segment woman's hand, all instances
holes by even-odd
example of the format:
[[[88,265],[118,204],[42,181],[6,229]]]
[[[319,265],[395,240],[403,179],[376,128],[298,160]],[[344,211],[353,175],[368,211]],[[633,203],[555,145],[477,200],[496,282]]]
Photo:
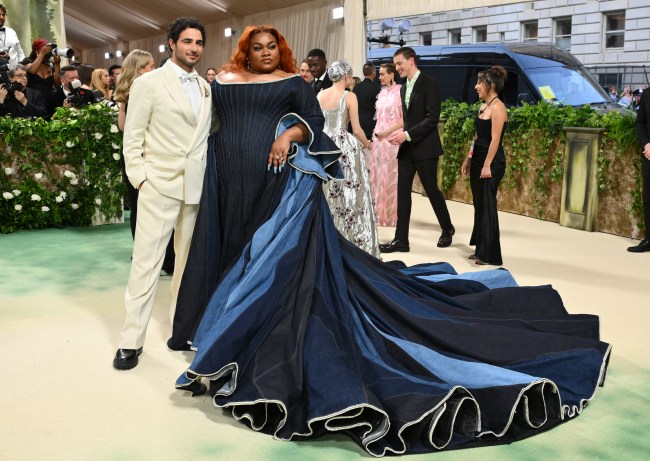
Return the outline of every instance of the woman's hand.
[[[287,132],[285,132],[277,138],[271,147],[271,150],[268,157],[268,170],[270,170],[273,166],[274,172],[281,171],[282,167],[284,167],[291,146],[291,142],[289,136],[285,136]]]
[[[480,178],[490,178],[492,177],[490,165],[484,165],[481,171]]]
[[[465,157],[465,158],[461,167],[461,172],[462,176],[467,176],[469,173],[470,161],[471,161],[469,157]]]

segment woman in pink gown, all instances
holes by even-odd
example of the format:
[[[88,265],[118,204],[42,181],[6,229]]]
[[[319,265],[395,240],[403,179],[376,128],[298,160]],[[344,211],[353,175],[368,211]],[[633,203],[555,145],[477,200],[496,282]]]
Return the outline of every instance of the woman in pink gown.
[[[375,118],[377,122],[374,133],[375,142],[373,142],[368,157],[368,163],[377,222],[377,226],[395,227],[397,219],[397,152],[399,146],[390,144],[387,138],[394,131],[403,128],[400,92],[401,85],[395,83],[395,69],[393,64],[388,63],[380,65],[379,79],[383,87],[377,98]]]

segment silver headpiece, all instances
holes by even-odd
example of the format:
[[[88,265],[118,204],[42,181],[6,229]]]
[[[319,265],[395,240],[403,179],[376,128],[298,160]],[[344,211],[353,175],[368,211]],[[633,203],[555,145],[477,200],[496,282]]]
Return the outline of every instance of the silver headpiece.
[[[329,66],[327,72],[329,77],[332,82],[336,82],[342,79],[348,75],[352,75],[353,73],[352,69],[349,63],[345,59],[341,59],[334,62]]]

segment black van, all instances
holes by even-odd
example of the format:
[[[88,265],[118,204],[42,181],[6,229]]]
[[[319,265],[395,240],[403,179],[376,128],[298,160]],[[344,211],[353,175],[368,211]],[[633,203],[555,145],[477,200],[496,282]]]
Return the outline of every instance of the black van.
[[[503,94],[504,102],[507,106],[517,105],[523,102],[532,103],[544,100],[561,104],[576,106],[590,105],[599,111],[619,110],[622,106],[613,102],[597,81],[573,55],[550,43],[527,42],[529,43],[511,43],[432,46],[415,46],[418,67],[424,73],[437,79],[443,100],[450,98],[472,104],[478,100],[477,94],[474,88],[477,80],[477,73],[494,65],[502,66],[509,72]],[[386,62],[392,62],[392,57],[397,48],[379,48],[368,50],[368,60],[376,65]]]

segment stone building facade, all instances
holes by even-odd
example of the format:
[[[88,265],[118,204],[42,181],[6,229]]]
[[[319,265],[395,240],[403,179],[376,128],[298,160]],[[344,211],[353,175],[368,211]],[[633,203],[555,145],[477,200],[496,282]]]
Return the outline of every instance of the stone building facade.
[[[406,45],[442,45],[462,43],[539,41],[554,43],[568,50],[596,75],[602,85],[622,87],[629,84],[636,88],[650,82],[650,0],[546,0],[501,4],[486,0],[485,6],[395,18],[387,18],[382,31],[382,20],[368,21],[368,37],[387,37],[389,41],[398,42],[401,38]],[[411,24],[410,30],[400,34],[397,26]],[[371,47],[384,46],[377,43],[369,43]],[[389,21],[393,19],[393,27],[388,29]]]

